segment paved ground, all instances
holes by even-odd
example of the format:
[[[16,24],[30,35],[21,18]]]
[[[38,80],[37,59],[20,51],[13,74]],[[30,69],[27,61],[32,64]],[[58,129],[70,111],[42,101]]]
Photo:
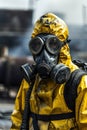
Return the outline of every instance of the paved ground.
[[[10,116],[13,110],[14,106],[14,101],[12,102],[8,100],[7,101],[1,100],[0,103],[0,130],[10,130],[11,124]]]

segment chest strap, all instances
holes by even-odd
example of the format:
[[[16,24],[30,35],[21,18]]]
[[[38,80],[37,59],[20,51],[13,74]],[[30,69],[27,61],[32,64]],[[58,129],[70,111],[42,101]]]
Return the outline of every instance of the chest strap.
[[[75,117],[75,113],[73,112],[66,113],[58,114],[46,115],[38,114],[31,112],[30,115],[31,118],[32,116],[33,120],[33,124],[34,130],[40,130],[38,124],[38,120],[42,121],[47,122],[55,120],[60,120],[74,118]]]
[[[31,112],[30,116],[34,119],[36,118],[36,120],[39,120],[47,122],[49,121],[58,120],[68,119],[73,118],[75,117],[75,113],[74,112],[64,113],[60,114],[56,114],[46,115],[38,114]]]

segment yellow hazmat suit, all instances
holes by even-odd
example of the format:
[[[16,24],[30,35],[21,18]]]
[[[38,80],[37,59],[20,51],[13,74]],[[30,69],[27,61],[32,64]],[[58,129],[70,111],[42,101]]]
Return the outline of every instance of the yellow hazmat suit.
[[[52,80],[43,80],[37,75],[30,98],[30,108],[31,112],[33,112],[37,114],[49,115],[56,114],[68,113],[72,111],[68,108],[64,98],[64,89],[65,83],[61,84],[57,84]],[[46,122],[38,120],[38,125],[40,130],[87,130],[87,86],[87,76],[85,75],[84,75],[81,80],[79,85],[78,85],[76,102],[75,103],[75,118],[65,119],[58,120],[52,121],[53,120]],[[53,14],[52,13],[48,13],[42,17],[36,22],[33,33],[32,32],[32,37],[35,37],[37,34],[42,33],[50,33],[56,35],[60,41],[66,41],[67,38],[69,34],[68,33],[68,29],[65,23],[59,18]],[[20,130],[21,123],[22,121],[22,117],[25,105],[25,100],[26,94],[29,88],[29,84],[24,78],[23,80],[16,98],[14,110],[11,117],[12,123],[11,130]],[[77,69],[78,69],[78,67],[72,63],[72,59],[71,58],[68,43],[61,48],[60,53],[59,59],[58,63],[62,63],[68,66],[72,72]],[[32,118],[30,116],[29,125],[29,130],[33,130]]]

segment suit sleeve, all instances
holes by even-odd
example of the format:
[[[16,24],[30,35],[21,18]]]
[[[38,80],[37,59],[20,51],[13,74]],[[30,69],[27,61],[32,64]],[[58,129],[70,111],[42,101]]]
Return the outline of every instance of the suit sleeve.
[[[87,75],[83,76],[78,87],[77,94],[78,92],[78,95],[76,101],[76,121],[79,128],[79,130],[87,130]]]
[[[16,97],[15,104],[13,112],[11,116],[12,125],[10,130],[20,130],[21,123],[22,121],[22,116],[25,104],[25,101],[26,93],[29,87],[29,85],[26,81],[24,78],[20,86],[18,93]]]

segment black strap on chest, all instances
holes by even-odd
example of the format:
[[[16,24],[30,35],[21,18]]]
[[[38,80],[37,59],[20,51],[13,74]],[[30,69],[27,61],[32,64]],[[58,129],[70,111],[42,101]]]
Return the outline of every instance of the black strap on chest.
[[[60,120],[73,118],[75,116],[74,113],[74,112],[65,113],[57,114],[43,115],[45,114],[36,114],[32,112],[31,112],[30,116],[33,118],[36,117],[36,119],[42,121],[47,122],[55,120]]]
[[[83,75],[87,75],[87,73],[84,71],[80,69],[76,69],[78,70],[73,71],[70,77],[70,78],[66,84],[64,88],[64,95],[65,101],[68,107],[69,108],[73,111],[75,111],[75,100],[77,96],[77,88],[80,82]]]

